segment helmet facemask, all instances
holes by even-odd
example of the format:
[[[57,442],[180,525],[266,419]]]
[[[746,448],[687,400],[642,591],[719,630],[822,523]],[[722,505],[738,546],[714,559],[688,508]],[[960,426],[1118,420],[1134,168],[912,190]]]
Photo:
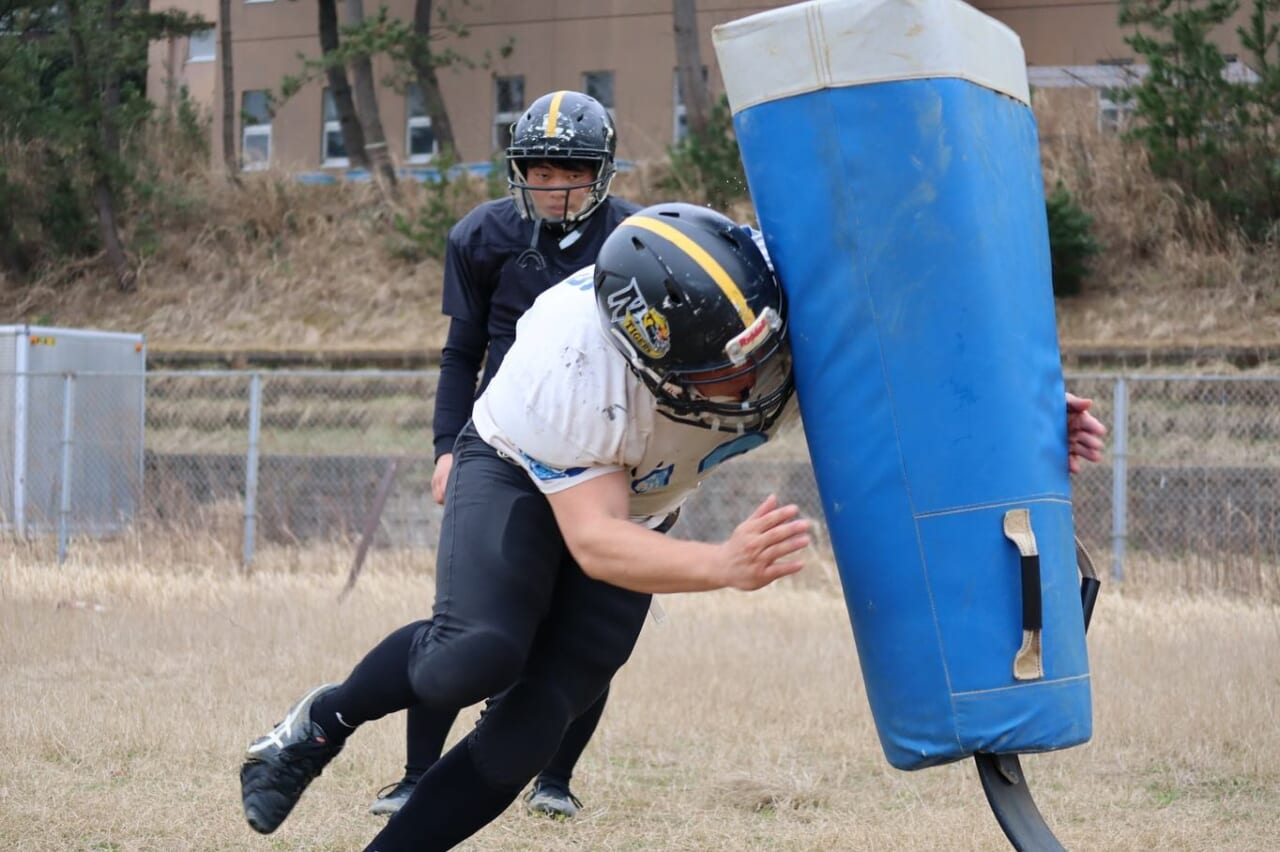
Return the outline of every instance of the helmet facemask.
[[[620,331],[613,329],[614,338],[628,355],[631,367],[657,399],[661,413],[673,420],[722,431],[739,432],[765,430],[776,421],[795,389],[789,344],[784,323],[776,311],[768,307],[755,322],[725,345],[724,360],[716,365],[656,372],[643,358]]]
[[[611,161],[603,157],[592,159],[582,157],[564,158],[531,156],[524,158],[508,158],[508,183],[510,193],[522,218],[541,222],[545,225],[567,231],[571,230],[588,217],[600,206],[608,195],[616,171]],[[586,182],[569,185],[531,185],[529,175],[530,169],[545,163],[553,167],[571,170],[580,165],[588,165],[594,176]],[[545,216],[539,211],[534,194],[558,193],[562,195],[564,213],[560,216]],[[585,196],[575,209],[571,209],[571,195],[578,191],[585,191]]]

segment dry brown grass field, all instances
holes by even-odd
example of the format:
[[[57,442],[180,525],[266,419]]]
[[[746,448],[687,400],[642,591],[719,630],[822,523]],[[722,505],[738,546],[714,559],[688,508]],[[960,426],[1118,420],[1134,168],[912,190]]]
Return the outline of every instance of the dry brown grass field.
[[[310,685],[342,677],[365,649],[391,629],[427,611],[432,591],[428,553],[375,552],[351,597],[338,603],[351,549],[264,551],[252,576],[245,576],[193,540],[175,542],[165,559],[155,547],[143,562],[129,543],[76,547],[68,564],[58,567],[44,546],[0,544],[0,728],[0,848],[7,850],[352,850],[362,848],[379,826],[364,810],[378,787],[398,776],[404,728],[397,716],[367,725],[308,792],[286,824],[270,838],[255,835],[242,820],[236,776],[242,749]],[[829,573],[816,563],[807,572],[755,594],[719,593],[664,598],[667,621],[648,624],[579,769],[576,787],[588,804],[580,818],[568,825],[533,819],[516,806],[463,847],[472,850],[996,850],[1006,848],[970,762],[905,774],[887,766],[876,739],[841,598]],[[1024,759],[1038,802],[1060,838],[1072,850],[1274,850],[1280,840],[1280,608],[1212,595],[1171,593],[1154,565],[1123,589],[1105,588],[1089,639],[1095,687],[1095,739],[1083,747]],[[455,727],[455,738],[475,717],[471,708]]]

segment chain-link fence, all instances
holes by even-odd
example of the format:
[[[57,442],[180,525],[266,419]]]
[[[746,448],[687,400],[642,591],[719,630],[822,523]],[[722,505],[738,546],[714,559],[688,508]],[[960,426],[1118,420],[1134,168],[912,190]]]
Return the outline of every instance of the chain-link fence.
[[[60,557],[76,537],[105,537],[129,530],[145,547],[150,536],[198,531],[249,565],[262,547],[369,538],[374,547],[434,548],[441,510],[430,498],[432,412],[436,373],[430,371],[376,372],[276,371],[185,371],[138,374],[0,374],[0,404],[22,416],[6,417],[0,441],[0,525],[17,537],[57,536]],[[1068,375],[1071,390],[1096,399],[1096,412],[1110,427],[1107,461],[1087,467],[1073,482],[1077,531],[1096,554],[1111,552],[1111,573],[1120,577],[1135,554],[1271,567],[1280,555],[1280,377],[1235,377]],[[730,464],[692,498],[677,530],[686,537],[725,537],[768,490],[797,503],[814,519],[823,514],[799,426],[750,456],[751,462]]]
[[[1277,589],[1277,566],[1280,562],[1280,376],[1081,375],[1068,377],[1068,385],[1077,394],[1095,398],[1098,416],[1111,427],[1105,464],[1088,466],[1073,482],[1077,531],[1096,549],[1110,548],[1112,576],[1124,577],[1127,564],[1144,559],[1195,566],[1208,586],[1226,585],[1247,590]],[[1231,583],[1221,582],[1229,573],[1237,576]],[[1253,576],[1242,585],[1240,575]]]

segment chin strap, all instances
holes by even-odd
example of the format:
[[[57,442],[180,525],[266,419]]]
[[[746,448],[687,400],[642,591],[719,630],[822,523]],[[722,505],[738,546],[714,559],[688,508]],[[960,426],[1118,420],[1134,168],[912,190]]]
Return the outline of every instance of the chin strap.
[[[539,251],[537,247],[543,221],[540,216],[534,220],[533,232],[529,247],[518,256],[517,263],[521,268],[526,269],[531,265],[538,270],[545,270],[547,266],[546,260]]]

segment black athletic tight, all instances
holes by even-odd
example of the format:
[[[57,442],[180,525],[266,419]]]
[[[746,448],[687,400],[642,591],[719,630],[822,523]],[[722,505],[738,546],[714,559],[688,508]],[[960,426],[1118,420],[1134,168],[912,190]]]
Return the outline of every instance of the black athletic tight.
[[[358,664],[344,684],[316,704],[317,714],[338,713],[353,726],[420,703],[431,711],[449,713],[500,693],[473,730],[425,774],[410,798],[368,848],[381,851],[446,849],[472,834],[500,813],[553,757],[570,723],[600,699],[615,672],[629,657],[649,607],[649,597],[587,578],[568,554],[549,505],[522,469],[503,459],[467,427],[457,441],[443,522],[438,560],[436,600],[432,620],[404,626],[387,637]]]
[[[439,759],[447,736],[457,716],[456,711],[439,711],[418,703],[407,711],[405,778],[418,779]],[[578,761],[593,735],[601,717],[607,700],[607,689],[586,712],[571,722],[564,736],[560,747],[550,762],[539,774],[540,779],[567,789]]]

